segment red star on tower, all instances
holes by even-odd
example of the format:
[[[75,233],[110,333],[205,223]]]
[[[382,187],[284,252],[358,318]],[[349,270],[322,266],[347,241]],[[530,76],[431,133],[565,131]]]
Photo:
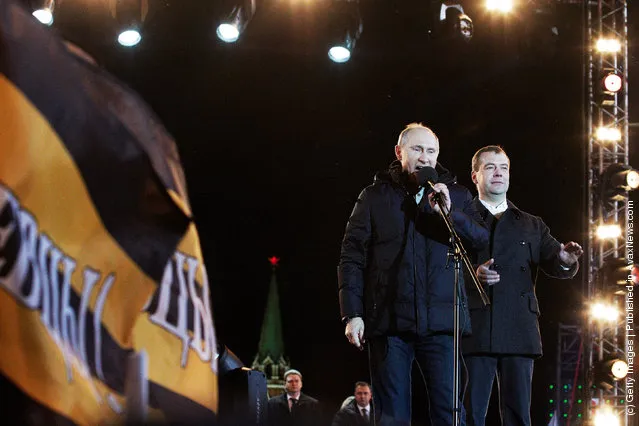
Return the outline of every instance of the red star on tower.
[[[271,264],[273,267],[277,267],[280,260],[281,259],[275,256],[271,256],[273,257],[268,258],[268,260]]]

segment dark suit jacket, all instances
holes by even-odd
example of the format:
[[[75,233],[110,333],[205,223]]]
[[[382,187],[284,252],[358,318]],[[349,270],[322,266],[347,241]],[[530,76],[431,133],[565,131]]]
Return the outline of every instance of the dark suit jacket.
[[[300,393],[299,401],[293,412],[290,413],[286,393],[268,400],[268,426],[320,426],[321,413],[318,401],[310,396]]]
[[[338,411],[335,415],[331,426],[370,426],[372,423],[372,414],[369,415],[369,420],[367,423],[362,416],[357,406],[356,401],[353,400],[345,406]]]
[[[578,263],[574,265],[568,270],[562,268],[559,259],[560,244],[552,235],[542,219],[519,210],[514,204],[508,202],[509,207],[497,221],[476,197],[473,202],[491,231],[489,247],[479,252],[476,259],[478,264],[482,264],[491,258],[495,259],[492,268],[500,274],[500,281],[494,285],[485,287],[492,304],[484,307],[475,288],[471,288],[469,279],[465,280],[467,289],[472,328],[472,336],[464,339],[462,346],[465,354],[505,354],[538,356],[542,355],[542,348],[538,322],[539,308],[535,290],[536,276],[539,268],[549,276],[562,279],[573,278],[577,271]]]

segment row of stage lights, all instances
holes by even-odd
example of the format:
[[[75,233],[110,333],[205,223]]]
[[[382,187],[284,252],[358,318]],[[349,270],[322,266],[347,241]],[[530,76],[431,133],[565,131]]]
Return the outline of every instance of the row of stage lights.
[[[595,278],[599,283],[600,292],[590,302],[589,319],[598,326],[599,339],[603,339],[604,330],[626,329],[621,325],[626,321],[624,309],[628,288],[636,289],[639,284],[639,265],[634,264],[633,258],[609,257],[600,265]],[[597,205],[602,209],[602,216],[606,217],[608,213],[615,210],[617,202],[627,202],[628,192],[639,188],[639,172],[627,165],[618,163],[609,166],[603,170],[597,181],[595,197],[599,197]],[[615,349],[593,362],[589,370],[591,387],[607,392],[616,392],[617,382],[622,382],[632,370],[627,361],[624,350]],[[617,98],[624,86],[624,79],[611,68],[602,76],[596,100],[602,107],[615,107]],[[593,411],[592,426],[620,426],[622,422],[617,409],[624,404],[624,399],[618,399],[611,406],[610,401],[601,400],[596,402],[597,406]],[[613,145],[622,141],[623,135],[616,122],[594,129],[594,139],[602,145]],[[624,235],[620,225],[603,223],[595,228],[595,237],[601,241],[609,241],[614,245]],[[615,38],[599,38],[593,47],[594,51],[602,56],[619,54],[623,47],[621,41]],[[594,344],[599,345],[604,344],[596,339]]]
[[[328,49],[328,55],[331,60],[338,63],[347,62],[351,57],[353,49],[363,30],[363,26],[357,1],[338,0],[333,2],[337,18],[331,35],[332,41]],[[233,43],[238,41],[256,12],[256,0],[240,0],[220,22],[216,30],[217,38],[226,43]],[[462,5],[443,2],[439,11],[438,20],[441,27],[456,36],[469,41],[473,34],[473,24],[471,18],[465,14]],[[142,39],[141,29],[144,17],[141,11],[141,0],[131,0],[127,2],[117,2],[118,6],[122,3],[130,3],[137,7],[133,7],[134,13],[117,11],[117,17],[122,27],[117,39],[118,43],[125,47],[135,47]],[[40,7],[32,13],[44,25],[52,25],[54,21],[55,0],[43,0]],[[506,14],[513,10],[513,0],[486,0],[486,9],[492,12]],[[613,39],[600,39],[595,46],[599,52],[618,52],[621,48],[620,41]],[[621,89],[622,81],[618,75],[612,74],[605,77],[605,91],[615,93]],[[620,133],[613,130],[601,129],[597,134],[599,139],[612,141],[621,139]],[[121,18],[121,15],[130,15]]]
[[[117,37],[118,43],[124,47],[133,47],[140,43],[142,36],[140,30],[144,21],[145,13],[143,12],[142,1],[137,0],[125,5],[130,7],[120,7],[120,2],[116,2],[116,16],[121,23],[121,29]],[[44,25],[51,26],[54,21],[54,13],[56,4],[56,0],[43,0],[42,7],[35,9],[31,14]]]
[[[625,299],[628,289],[638,288],[639,282],[639,267],[629,255],[628,259],[621,257],[608,257],[598,268],[595,278],[601,291],[590,300],[588,317],[598,328],[599,339],[603,339],[604,330],[618,330],[625,321]],[[617,209],[617,203],[627,201],[630,191],[639,188],[639,172],[628,165],[616,163],[608,166],[595,178],[595,205],[602,209],[601,216],[606,218]],[[616,349],[605,354],[591,364],[589,372],[590,383],[594,388],[609,392],[616,389],[618,382],[623,381],[632,370],[627,361],[624,350]],[[599,86],[594,88],[596,92],[596,102],[602,107],[614,108],[617,103],[617,97],[625,86],[624,78],[612,68],[604,69]],[[592,399],[597,406],[593,411],[592,426],[619,426],[621,422],[617,408],[624,403],[623,399],[617,400],[611,406],[610,401]],[[594,141],[602,146],[613,147],[623,140],[624,135],[615,121],[594,129]],[[624,235],[619,224],[602,223],[594,229],[595,236],[604,245],[608,240],[614,247]],[[614,56],[621,52],[624,47],[619,39],[602,37],[596,41],[592,50],[601,56]],[[604,344],[595,340],[596,345]]]
[[[344,63],[349,61],[356,44],[363,31],[363,24],[359,10],[359,1],[337,0],[332,2],[332,12],[334,16],[327,53],[330,60],[337,63]],[[239,3],[234,5],[231,10],[220,22],[216,30],[217,38],[226,43],[234,43],[238,41],[255,13],[255,0],[243,0]],[[461,4],[455,4],[445,1],[441,4],[437,19],[442,30],[450,35],[468,41],[473,37],[473,26],[472,19],[465,13]],[[504,13],[510,12],[513,7],[513,0],[487,0],[486,7],[489,11]]]
[[[328,55],[331,60],[338,63],[343,63],[349,60],[356,43],[362,33],[363,25],[357,1],[337,0],[333,2],[335,18],[331,36],[332,42],[328,50]],[[256,0],[239,0],[225,17],[221,19],[216,30],[217,38],[226,43],[233,43],[239,40],[244,31],[256,12]],[[142,39],[141,29],[144,17],[141,11],[141,4],[143,0],[130,0],[126,2],[116,2],[116,8],[121,7],[120,3],[129,3],[135,7],[129,7],[128,16],[121,20],[120,12],[116,10],[116,16],[122,27],[117,39],[120,45],[126,47],[136,46]],[[469,41],[473,34],[473,24],[471,18],[465,14],[461,5],[442,2],[438,18],[441,27],[446,31]],[[41,7],[33,11],[33,15],[42,23],[49,26],[53,24],[56,0],[42,0]],[[513,7],[513,0],[487,0],[486,8],[491,11],[499,13],[509,13]],[[131,8],[136,12],[131,16]]]

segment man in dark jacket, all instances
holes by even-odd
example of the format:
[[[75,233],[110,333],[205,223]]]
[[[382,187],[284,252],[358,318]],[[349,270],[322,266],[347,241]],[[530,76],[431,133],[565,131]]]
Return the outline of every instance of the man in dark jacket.
[[[371,416],[371,404],[370,404],[372,396],[370,385],[365,382],[358,382],[355,384],[354,399],[346,404],[335,414],[333,421],[332,426],[368,426],[372,425]]]
[[[428,391],[432,425],[451,425],[453,421],[453,308],[454,268],[448,263],[449,235],[433,198],[433,191],[440,194],[458,233],[468,248],[481,249],[488,244],[488,230],[472,220],[471,196],[467,189],[457,184],[454,177],[437,163],[440,142],[430,129],[420,124],[410,124],[400,135],[395,151],[397,159],[387,171],[378,173],[373,184],[362,191],[348,221],[342,245],[338,274],[341,315],[346,325],[346,338],[359,349],[366,339],[369,343],[373,396],[378,426],[409,425],[411,420],[411,367],[415,359],[423,373]],[[441,177],[433,190],[418,187],[410,177],[425,166],[436,167]],[[464,303],[462,324],[468,330],[468,313]]]
[[[321,422],[321,412],[318,400],[302,393],[302,374],[297,370],[292,369],[285,372],[284,376],[285,384],[285,393],[269,399],[268,404],[268,422],[269,426],[318,426]]]
[[[577,243],[560,244],[551,234],[541,218],[523,212],[506,199],[509,182],[510,160],[499,146],[487,146],[477,151],[472,160],[472,178],[477,187],[479,195],[473,202],[491,231],[491,245],[478,253],[478,278],[487,288],[492,303],[485,308],[474,293],[469,294],[469,304],[473,334],[463,342],[464,355],[469,375],[468,399],[466,408],[468,425],[484,425],[494,379],[498,378],[502,424],[507,426],[530,425],[530,409],[533,359],[542,355],[541,340],[538,322],[539,310],[535,290],[535,281],[539,268],[551,277],[565,279],[572,278],[578,270],[578,260],[583,251]]]

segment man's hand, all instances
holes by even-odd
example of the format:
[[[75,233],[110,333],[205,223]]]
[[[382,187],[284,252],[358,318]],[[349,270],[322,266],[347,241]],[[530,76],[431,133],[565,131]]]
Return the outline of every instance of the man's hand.
[[[571,266],[576,263],[583,253],[583,249],[580,245],[576,243],[571,241],[566,244],[561,244],[561,248],[559,252],[559,257],[562,264],[566,266]]]
[[[492,285],[498,283],[500,280],[500,276],[496,271],[489,269],[494,262],[494,258],[492,258],[486,262],[478,267],[476,271],[478,277],[481,283],[485,285]]]
[[[446,185],[442,183],[438,183],[433,186],[433,190],[428,195],[428,199],[431,207],[435,212],[439,214],[440,210],[439,206],[434,199],[435,193],[440,194],[442,200],[445,206],[447,211],[446,213],[450,212],[451,206],[451,202],[450,198],[449,191]]]
[[[363,350],[364,336],[364,328],[365,328],[363,319],[359,317],[354,317],[349,320],[346,326],[345,331],[345,335],[349,342],[357,347],[358,349]]]

